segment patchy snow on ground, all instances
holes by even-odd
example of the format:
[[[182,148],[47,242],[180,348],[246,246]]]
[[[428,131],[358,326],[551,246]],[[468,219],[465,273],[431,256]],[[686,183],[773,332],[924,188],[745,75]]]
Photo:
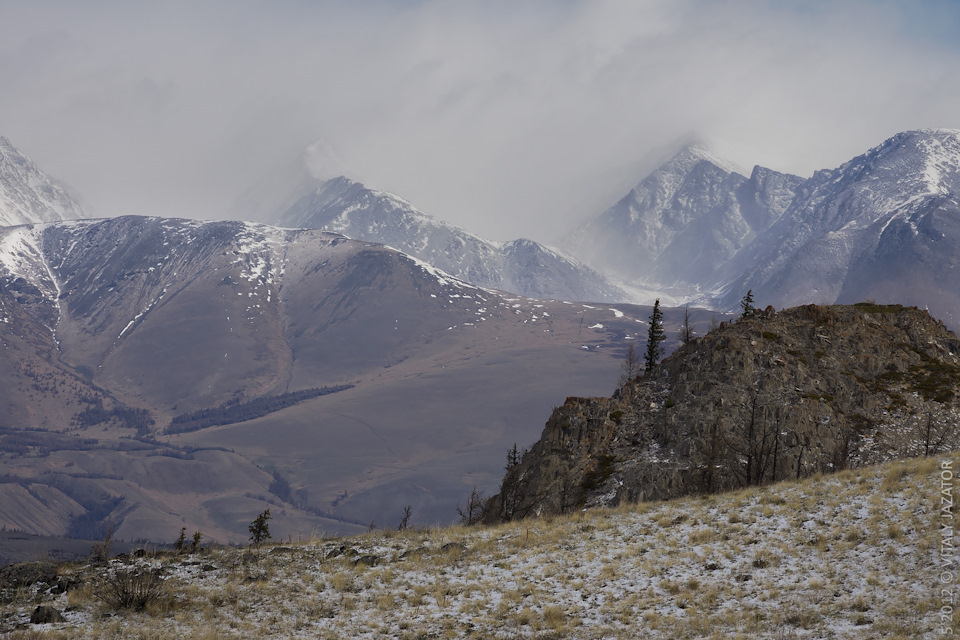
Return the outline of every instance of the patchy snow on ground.
[[[957,579],[951,538],[945,536],[944,494],[952,496],[952,470],[960,467],[958,456],[900,462],[721,495],[586,511],[549,519],[533,519],[498,526],[376,532],[354,538],[285,543],[256,550],[221,548],[190,555],[160,554],[133,561],[161,572],[167,591],[166,601],[141,612],[113,611],[98,601],[95,575],[108,576],[123,565],[63,569],[63,575],[87,572],[86,589],[48,597],[50,605],[66,610],[67,622],[42,626],[52,637],[385,638],[873,638],[934,638],[960,623],[950,612]],[[24,623],[41,596],[22,594],[16,603],[4,606],[2,628]]]

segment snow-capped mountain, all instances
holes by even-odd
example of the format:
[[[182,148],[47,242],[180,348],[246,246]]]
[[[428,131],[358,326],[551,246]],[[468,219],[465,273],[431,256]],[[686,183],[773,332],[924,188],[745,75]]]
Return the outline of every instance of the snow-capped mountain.
[[[561,245],[585,262],[621,280],[725,309],[734,309],[744,294],[752,288],[756,301],[781,307],[813,302],[824,304],[856,302],[867,298],[922,306],[954,327],[960,326],[960,278],[955,276],[960,257],[960,130],[933,129],[903,132],[833,170],[818,170],[809,180],[756,166],[748,179],[698,145],[688,147],[653,172],[619,202],[566,237]]]
[[[733,279],[722,302],[729,306],[748,289],[753,289],[756,299],[784,306],[806,302],[854,302],[868,297],[923,306],[955,327],[960,318],[960,281],[956,271],[960,258],[960,130],[937,129],[903,132],[833,170],[818,171],[798,188],[794,199],[782,217],[732,262],[727,272],[741,274]]]
[[[696,287],[709,280],[734,256],[782,214],[802,178],[757,167],[748,179],[733,165],[719,158],[698,143],[687,146],[643,180],[617,203],[564,238],[560,245],[590,265],[630,283],[668,287]]]
[[[86,212],[73,194],[63,185],[40,170],[37,165],[15,147],[5,137],[0,137],[0,226],[7,226],[76,219],[86,217]]]
[[[455,518],[456,505],[475,485],[492,488],[501,473],[503,452],[514,442],[534,438],[544,412],[569,393],[606,393],[619,373],[623,343],[642,338],[650,308],[529,299],[475,287],[395,249],[313,229],[289,229],[238,221],[213,222],[128,216],[115,218],[0,227],[0,471],[0,525],[57,536],[104,516],[102,496],[123,496],[109,514],[123,537],[173,539],[184,523],[220,540],[245,540],[248,521],[267,506],[275,471],[294,488],[275,496],[299,530],[350,531],[373,520],[387,524],[409,503],[425,522]],[[538,245],[521,241],[504,247],[517,256],[535,255]]]
[[[608,301],[625,300],[625,294],[591,269],[573,259],[539,243],[523,239],[504,244],[487,240],[424,213],[405,200],[392,194],[371,189],[360,183],[341,176],[323,182],[270,222],[289,227],[323,229],[357,239],[386,244],[418,258],[474,285],[508,291],[531,297],[545,297],[592,301]]]

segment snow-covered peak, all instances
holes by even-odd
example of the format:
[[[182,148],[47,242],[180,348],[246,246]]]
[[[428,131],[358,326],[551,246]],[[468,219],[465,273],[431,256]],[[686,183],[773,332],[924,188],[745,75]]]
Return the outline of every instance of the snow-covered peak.
[[[809,182],[810,197],[796,204],[793,217],[801,219],[804,225],[826,230],[863,228],[878,223],[885,225],[894,218],[908,220],[934,198],[955,198],[960,192],[960,131],[947,129],[929,129],[901,132],[836,169],[817,172]]]
[[[67,188],[40,170],[37,165],[21,152],[6,138],[0,136],[0,226],[9,226],[75,219],[87,217],[86,212]]]
[[[397,249],[443,271],[453,277],[483,288],[501,289],[533,297],[552,297],[594,300],[622,300],[622,292],[605,282],[598,274],[554,250],[525,239],[504,243],[488,240],[426,214],[399,196],[370,188],[344,175],[320,183],[312,192],[301,198],[277,219],[278,224],[289,227],[320,229],[341,234],[354,239],[380,243]]]
[[[744,170],[735,163],[717,155],[710,149],[706,143],[700,140],[696,140],[681,148],[673,157],[661,166],[661,170],[679,170],[685,173],[701,162],[705,161],[711,163],[725,172],[732,173],[745,174]]]

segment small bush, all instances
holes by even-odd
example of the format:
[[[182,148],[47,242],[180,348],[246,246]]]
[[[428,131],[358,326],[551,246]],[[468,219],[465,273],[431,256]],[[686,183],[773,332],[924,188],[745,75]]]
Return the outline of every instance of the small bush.
[[[158,603],[166,598],[167,594],[164,581],[157,572],[145,569],[116,569],[99,583],[94,590],[94,596],[116,610],[129,609],[137,611],[141,611],[150,605]]]

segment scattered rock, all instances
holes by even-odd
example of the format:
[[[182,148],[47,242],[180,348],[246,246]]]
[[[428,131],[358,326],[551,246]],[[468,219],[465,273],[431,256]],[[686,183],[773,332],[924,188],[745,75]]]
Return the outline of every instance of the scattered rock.
[[[35,610],[31,613],[30,622],[32,624],[46,624],[51,623],[64,622],[65,620],[60,611],[52,607],[46,606],[37,606]]]
[[[380,562],[380,557],[373,555],[365,555],[358,557],[354,564],[357,565],[362,565],[370,567],[377,566]]]
[[[423,547],[417,547],[417,548],[404,551],[400,556],[400,559],[405,559],[413,557],[420,558],[423,554],[425,550]]]
[[[355,549],[342,545],[334,548],[325,556],[325,560],[333,559],[345,555],[349,557],[355,557],[360,554]]]
[[[465,552],[466,548],[463,544],[455,542],[444,544],[441,548],[441,553],[452,554],[461,554]]]
[[[270,554],[275,554],[290,553],[294,550],[290,547],[285,547],[282,546],[271,549]]]

